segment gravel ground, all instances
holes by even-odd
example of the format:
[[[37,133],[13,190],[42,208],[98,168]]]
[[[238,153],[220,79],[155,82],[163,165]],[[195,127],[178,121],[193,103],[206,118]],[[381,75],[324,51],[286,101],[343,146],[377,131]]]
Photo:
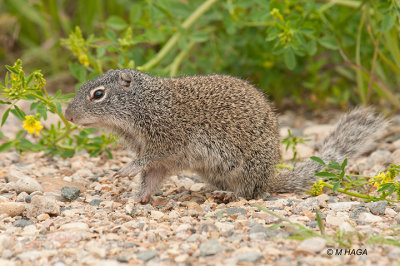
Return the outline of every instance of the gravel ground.
[[[400,207],[386,202],[365,203],[353,198],[327,192],[314,198],[306,194],[278,194],[264,200],[250,200],[238,199],[227,203],[217,202],[200,178],[192,173],[186,173],[168,178],[153,197],[151,204],[141,205],[134,202],[133,197],[138,185],[138,179],[120,178],[116,181],[111,177],[121,166],[132,159],[127,151],[115,150],[113,160],[102,157],[91,158],[85,152],[68,159],[52,158],[40,153],[24,153],[6,152],[0,153],[0,265],[120,265],[132,264],[163,265],[292,265],[296,264],[305,265],[347,264],[354,265],[393,265],[400,262],[400,246],[367,241],[372,238],[400,241]],[[353,173],[373,175],[386,169],[390,163],[400,163],[400,117],[395,116],[389,129],[370,146],[364,156],[349,163],[348,170]],[[314,154],[321,140],[328,132],[338,115],[325,114],[321,119],[307,120],[288,111],[280,117],[282,137],[287,135],[287,128],[292,128],[294,133],[303,135],[312,140],[298,146],[299,157],[306,158]],[[319,234],[315,210],[319,209],[325,224],[325,233],[335,240],[341,233],[343,242],[352,244],[350,248],[341,247],[338,241],[330,241],[316,235],[302,240],[289,238],[298,235],[298,228],[292,225],[269,228],[282,222],[277,218],[253,206],[263,206],[292,222],[298,223]],[[291,160],[291,152],[285,152],[282,146],[284,160]],[[8,129],[3,127],[2,132],[13,132],[12,124]]]

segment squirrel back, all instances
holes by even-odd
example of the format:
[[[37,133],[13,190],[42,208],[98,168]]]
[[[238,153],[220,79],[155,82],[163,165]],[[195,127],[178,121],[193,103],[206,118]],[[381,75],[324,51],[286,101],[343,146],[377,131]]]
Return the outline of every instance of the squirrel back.
[[[197,173],[209,183],[221,190],[232,191],[245,198],[255,198],[269,192],[287,192],[303,190],[315,182],[314,174],[321,169],[316,162],[310,161],[300,164],[293,170],[276,174],[275,167],[280,157],[279,147],[280,141],[276,116],[263,93],[247,82],[240,79],[225,75],[189,76],[174,78],[158,78],[133,69],[112,70],[84,84],[66,110],[65,117],[72,122],[85,126],[108,128],[120,135],[131,149],[137,154],[137,159],[126,165],[119,171],[118,175],[135,175],[140,172],[142,176],[142,185],[137,199],[142,202],[149,202],[151,194],[164,177],[186,170],[190,170]],[[378,129],[383,127],[385,123],[381,116],[376,116],[368,109],[359,108],[342,118],[334,131],[326,138],[320,156],[325,160],[337,160],[358,155],[362,146],[371,139]]]

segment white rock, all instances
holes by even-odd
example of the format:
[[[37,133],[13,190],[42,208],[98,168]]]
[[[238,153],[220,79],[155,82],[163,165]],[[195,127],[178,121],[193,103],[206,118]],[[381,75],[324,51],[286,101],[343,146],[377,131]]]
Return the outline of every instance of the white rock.
[[[224,233],[230,230],[233,230],[234,228],[234,224],[226,222],[224,223],[220,222],[216,222],[215,225],[222,233]]]
[[[27,178],[31,178],[24,173],[18,169],[17,169],[13,167],[9,170],[8,177],[9,175],[9,182],[16,182],[21,179]]]
[[[385,211],[385,215],[391,217],[395,217],[397,214],[397,212],[391,208],[386,208]]]
[[[369,156],[374,160],[375,164],[379,164],[383,165],[389,163],[390,163],[391,158],[391,154],[390,151],[386,150],[376,150]]]
[[[180,263],[181,263],[187,260],[188,258],[188,254],[184,254],[180,255],[176,257],[175,258],[175,262]]]
[[[33,217],[35,218],[39,215],[43,213],[58,215],[60,214],[60,207],[56,200],[53,198],[44,196],[36,195],[32,197],[31,202],[31,203],[28,208],[27,217],[29,218]]]
[[[28,225],[23,228],[24,234],[27,235],[31,235],[37,233],[39,231],[36,227],[36,225],[32,224],[30,225]]]
[[[89,228],[88,224],[81,222],[74,222],[66,224],[65,224],[60,227],[61,230],[70,230],[79,231],[79,230],[83,231],[87,231]]]
[[[28,193],[29,194],[35,191],[43,191],[43,189],[39,183],[34,179],[29,177],[24,177],[26,178],[20,179],[15,183],[15,189],[17,192],[18,193],[23,192],[23,191]]]
[[[93,175],[92,171],[91,171],[88,169],[82,169],[78,170],[75,174],[76,174],[82,177],[89,177]]]
[[[335,226],[339,226],[344,222],[346,221],[345,217],[335,216],[331,214],[328,214],[326,218],[326,223],[329,225]]]
[[[207,185],[203,183],[196,183],[194,184],[190,187],[190,191],[197,192],[198,192]]]
[[[399,149],[400,147],[397,147],[399,148],[395,150],[391,155],[391,163],[394,164],[399,165],[400,163],[400,149]],[[400,140],[397,140],[395,143],[399,141],[400,141]]]
[[[21,215],[24,210],[25,210],[25,206],[23,203],[15,202],[1,202],[0,205],[0,214],[4,213],[12,217],[15,216]]]
[[[313,237],[305,240],[298,246],[297,251],[300,251],[308,253],[316,253],[321,251],[325,248],[326,244],[326,240],[322,238],[318,237]]]
[[[16,265],[14,261],[2,259],[0,257],[0,265],[5,266],[14,266]]]
[[[191,225],[189,224],[180,224],[176,229],[175,231],[177,232],[181,231],[185,231],[191,228]]]
[[[372,214],[370,213],[364,212],[359,215],[358,220],[362,222],[369,223],[382,222],[383,219],[380,217]]]
[[[14,239],[10,236],[6,234],[0,234],[0,250],[9,249],[11,249],[14,245]]]
[[[152,210],[151,213],[151,218],[152,218],[156,220],[157,220],[163,217],[165,214],[162,212],[154,210]]]
[[[338,212],[339,211],[346,211],[350,210],[353,206],[361,205],[360,204],[359,202],[339,202],[335,203],[329,203],[327,207],[334,211]]]
[[[355,228],[349,223],[347,222],[343,222],[339,227],[339,229],[345,233],[348,233],[355,232]]]

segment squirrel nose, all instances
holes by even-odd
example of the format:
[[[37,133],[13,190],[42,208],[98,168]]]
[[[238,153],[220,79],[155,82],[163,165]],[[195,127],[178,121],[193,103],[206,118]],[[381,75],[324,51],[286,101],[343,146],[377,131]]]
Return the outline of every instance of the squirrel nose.
[[[65,112],[64,116],[66,120],[67,120],[71,122],[73,122],[73,119],[71,115],[70,116],[68,112]]]

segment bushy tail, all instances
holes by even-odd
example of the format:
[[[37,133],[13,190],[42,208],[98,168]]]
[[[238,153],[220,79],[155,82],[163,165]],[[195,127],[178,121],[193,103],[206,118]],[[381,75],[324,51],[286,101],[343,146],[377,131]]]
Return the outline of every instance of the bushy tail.
[[[375,114],[371,108],[359,107],[342,117],[335,127],[333,131],[324,139],[320,154],[318,156],[326,162],[333,160],[340,163],[346,158],[355,158],[364,152],[368,144],[378,132],[386,127],[388,122],[380,115]],[[281,172],[272,180],[272,184],[269,184],[272,192],[285,192],[304,191],[309,189],[316,180],[315,173],[322,171],[324,167],[310,159],[299,164],[292,170],[286,170]]]

